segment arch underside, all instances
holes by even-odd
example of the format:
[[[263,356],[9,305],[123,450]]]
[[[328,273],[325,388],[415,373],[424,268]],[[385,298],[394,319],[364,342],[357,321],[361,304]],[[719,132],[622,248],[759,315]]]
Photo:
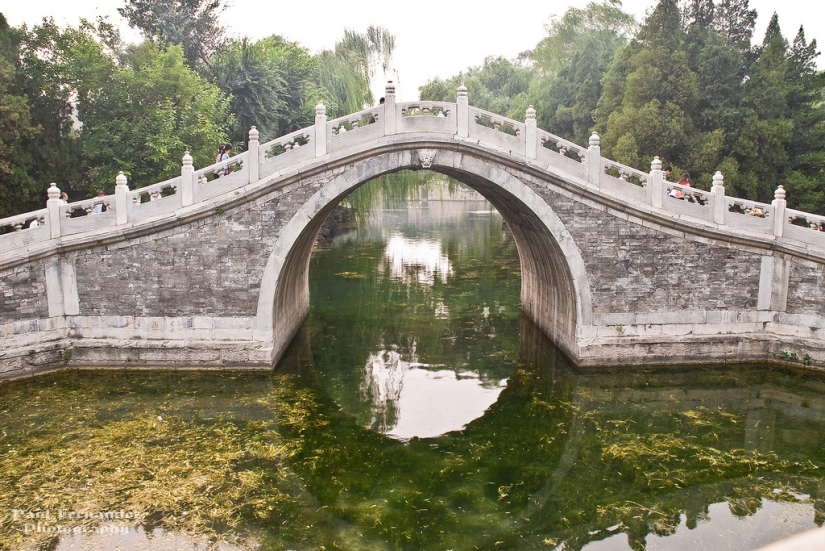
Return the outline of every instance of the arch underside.
[[[458,154],[448,150],[439,150],[434,164],[429,168],[462,182],[479,192],[498,210],[511,229],[519,253],[521,268],[521,309],[561,348],[574,360],[578,358],[577,328],[591,317],[589,293],[581,255],[562,223],[546,203],[525,184],[509,173],[482,159]],[[269,288],[273,296],[266,296],[264,285],[259,303],[258,320],[263,323],[271,319],[273,339],[272,361],[276,363],[309,312],[309,262],[316,237],[328,215],[353,190],[380,175],[405,169],[421,169],[414,150],[380,155],[346,171],[329,182],[313,195],[291,220],[278,240],[267,267],[274,284]]]

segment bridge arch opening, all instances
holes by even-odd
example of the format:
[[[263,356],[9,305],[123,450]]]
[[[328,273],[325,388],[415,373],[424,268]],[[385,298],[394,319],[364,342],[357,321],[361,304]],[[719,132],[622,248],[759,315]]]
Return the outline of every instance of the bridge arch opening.
[[[581,253],[562,222],[546,202],[525,183],[495,164],[480,158],[446,152],[442,157],[446,162],[426,162],[426,168],[458,180],[481,194],[495,207],[510,227],[518,250],[521,272],[521,308],[552,341],[574,359],[579,359],[577,333],[580,327],[591,323],[592,310],[589,287]],[[309,312],[309,267],[312,250],[319,232],[330,213],[342,200],[356,189],[381,175],[407,169],[423,169],[422,155],[416,150],[380,154],[354,163],[320,187],[296,213],[278,238],[266,266],[258,305],[257,330],[273,335],[272,361],[277,362]]]

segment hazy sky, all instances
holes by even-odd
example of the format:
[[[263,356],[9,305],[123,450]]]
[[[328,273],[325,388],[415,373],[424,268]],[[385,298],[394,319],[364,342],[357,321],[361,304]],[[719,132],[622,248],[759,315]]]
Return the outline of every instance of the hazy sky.
[[[560,16],[571,6],[584,7],[588,0],[566,0],[556,1],[516,0],[492,4],[495,8],[485,9],[482,2],[449,2],[426,0],[407,2],[382,2],[358,0],[318,0],[308,3],[286,0],[231,0],[224,15],[229,34],[257,38],[277,34],[298,42],[313,51],[332,48],[346,28],[362,32],[371,24],[383,26],[396,36],[396,48],[393,58],[393,70],[388,77],[396,82],[399,100],[408,101],[418,99],[418,87],[433,77],[449,77],[470,66],[478,66],[488,54],[513,58],[520,52],[532,49],[545,34],[545,25],[553,15]],[[125,38],[136,41],[137,35],[128,29],[116,11],[125,0],[37,0],[30,2],[19,0],[5,3],[0,10],[14,27],[22,23],[36,24],[45,16],[53,16],[60,25],[76,24],[81,17],[93,19],[98,15],[109,15],[113,21],[122,23]],[[781,30],[787,39],[792,40],[800,25],[804,24],[807,39],[817,38],[820,52],[825,41],[825,3],[821,0],[751,0],[750,6],[759,12],[754,39],[761,41],[772,13],[778,11]],[[640,20],[656,0],[626,0],[623,7]],[[376,96],[381,95],[384,80],[379,74],[374,89]],[[818,63],[820,68],[825,66],[820,56]]]

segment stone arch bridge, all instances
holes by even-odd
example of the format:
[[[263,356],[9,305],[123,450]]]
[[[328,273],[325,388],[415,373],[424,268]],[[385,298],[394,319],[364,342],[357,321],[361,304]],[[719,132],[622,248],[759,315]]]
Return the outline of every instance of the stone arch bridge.
[[[219,164],[195,170],[187,153],[179,177],[131,191],[121,173],[114,195],[62,205],[52,183],[46,209],[0,220],[0,371],[0,377],[12,377],[64,366],[271,367],[279,358],[308,313],[308,263],[315,238],[328,213],[352,190],[379,175],[404,169],[429,169],[450,175],[482,193],[511,226],[522,264],[522,310],[580,366],[784,359],[790,354],[817,366],[825,362],[825,233],[815,230],[824,218],[788,209],[781,185],[771,205],[726,196],[722,174],[717,173],[710,192],[666,182],[657,158],[647,174],[602,157],[595,133],[586,149],[537,128],[532,107],[522,123],[469,106],[466,88],[459,88],[457,102],[396,102],[393,86],[388,85],[385,104],[330,121],[319,104],[315,125],[260,145],[253,127],[247,151]],[[674,187],[688,196],[680,201],[669,196]],[[228,164],[231,174],[212,178]]]

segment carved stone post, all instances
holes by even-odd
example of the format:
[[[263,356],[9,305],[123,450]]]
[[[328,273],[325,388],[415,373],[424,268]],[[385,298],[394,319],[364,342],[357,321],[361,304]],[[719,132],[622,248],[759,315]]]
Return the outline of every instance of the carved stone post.
[[[326,108],[320,100],[316,107],[315,128],[315,156],[318,157],[325,155],[327,152],[327,131],[326,124],[327,120],[326,113]]]
[[[713,177],[713,184],[711,190],[713,201],[713,216],[714,222],[721,225],[725,223],[725,216],[726,206],[724,182],[724,177],[720,171],[716,171]]]
[[[469,136],[469,116],[468,89],[462,84],[458,88],[457,95],[457,135],[465,138]]]
[[[586,161],[587,177],[589,183],[598,187],[600,185],[601,165],[600,142],[600,138],[596,132],[594,131],[589,139],[589,147]]]
[[[531,104],[526,111],[525,128],[525,155],[529,158],[536,159],[537,153],[537,131],[536,110]]]
[[[254,125],[252,126],[249,132],[249,136],[247,157],[247,163],[249,168],[248,173],[248,183],[256,182],[259,178],[259,165],[260,161],[259,154],[259,133]]]
[[[662,170],[662,163],[658,156],[655,156],[651,164],[651,169],[647,189],[647,199],[650,205],[657,208],[662,208],[662,200],[664,185],[664,173]]]
[[[396,89],[395,85],[392,81],[388,81],[385,90],[384,117],[384,131],[385,135],[392,135],[396,133]]]
[[[48,199],[47,198],[48,222],[50,230],[50,237],[53,238],[61,236],[60,217],[60,207],[61,203],[60,199],[60,190],[57,188],[55,183],[51,183],[47,191]]]
[[[129,200],[129,190],[126,176],[121,170],[116,178],[115,197],[116,220],[118,225],[131,222],[132,218],[132,201]]]
[[[775,192],[775,199],[771,202],[774,210],[774,235],[781,238],[784,234],[784,228],[786,221],[786,199],[785,201],[786,193],[783,186],[780,184]]]
[[[193,204],[195,201],[195,195],[196,193],[194,181],[194,174],[193,159],[188,151],[186,151],[182,159],[181,178],[180,193],[181,191],[181,206],[187,206]]]

